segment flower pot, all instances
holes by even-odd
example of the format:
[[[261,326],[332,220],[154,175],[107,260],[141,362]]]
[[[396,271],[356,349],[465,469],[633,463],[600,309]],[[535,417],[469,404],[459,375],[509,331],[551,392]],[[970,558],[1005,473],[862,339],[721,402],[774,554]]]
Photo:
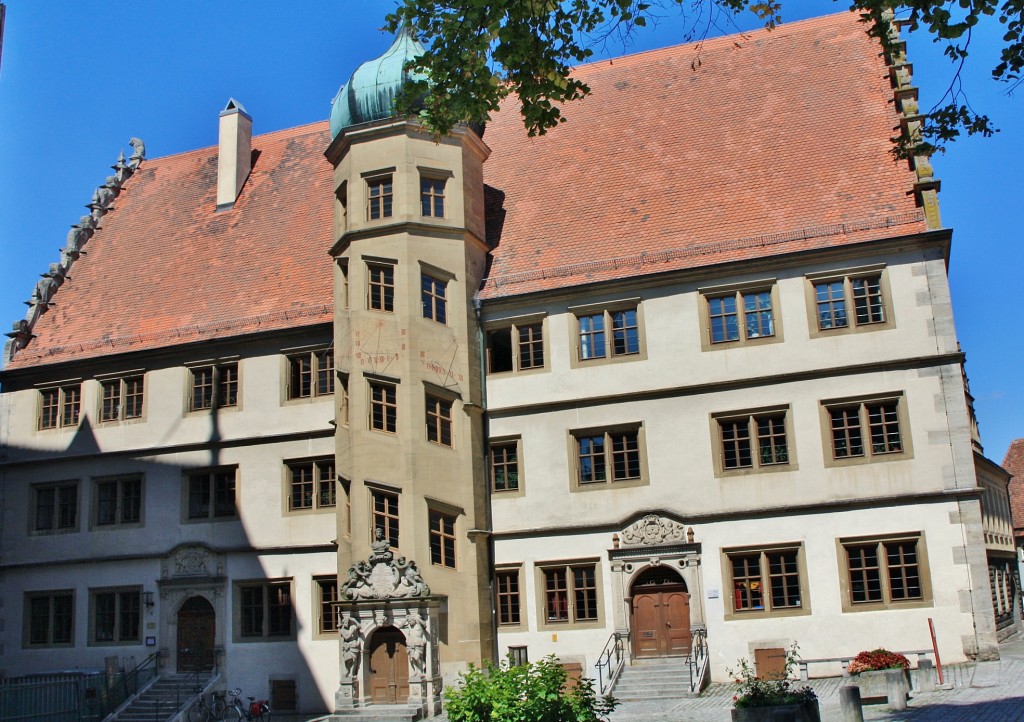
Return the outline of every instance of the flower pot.
[[[909,678],[909,671],[902,669],[889,669],[863,672],[850,676],[850,683],[860,688],[861,701],[865,703],[888,701],[890,679],[900,685],[903,691],[904,701],[909,694],[910,687]]]
[[[810,700],[802,703],[761,707],[733,708],[731,712],[733,722],[820,722],[820,714],[817,700]]]

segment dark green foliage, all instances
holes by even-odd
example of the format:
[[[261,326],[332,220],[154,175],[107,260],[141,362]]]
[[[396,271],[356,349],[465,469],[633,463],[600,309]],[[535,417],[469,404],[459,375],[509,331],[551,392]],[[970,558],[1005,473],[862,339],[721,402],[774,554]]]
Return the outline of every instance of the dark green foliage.
[[[445,710],[450,722],[602,722],[618,703],[611,697],[600,698],[596,694],[591,680],[583,679],[576,685],[569,685],[565,671],[551,655],[537,662],[516,666],[507,661],[499,665],[489,665],[483,669],[471,665],[468,671],[460,676],[462,684],[445,690]]]
[[[817,700],[814,690],[808,686],[797,686],[789,679],[799,661],[798,646],[794,643],[786,654],[785,670],[782,679],[759,679],[746,657],[739,660],[737,670],[728,669],[728,674],[735,675],[739,687],[737,694],[732,697],[735,708],[749,708],[796,704]]]
[[[517,95],[524,125],[529,135],[543,134],[565,120],[558,106],[589,94],[589,86],[572,77],[572,66],[591,58],[591,46],[614,35],[625,37],[669,9],[686,14],[751,12],[770,29],[782,21],[783,0],[476,0],[401,0],[386,22],[393,32],[402,24],[412,27],[429,50],[413,65],[431,79],[409,86],[399,99],[399,113],[417,111],[425,126],[437,135],[445,135],[459,122],[484,123],[507,95]],[[973,111],[960,86],[960,67],[967,57],[972,29],[985,16],[1007,27],[1001,58],[992,75],[1017,86],[1024,63],[1024,0],[906,0],[896,11],[912,29],[923,26],[944,48],[954,65],[952,82],[939,103],[928,113],[920,137],[895,139],[897,157],[934,153],[962,133],[990,135],[995,131],[987,117]],[[862,12],[871,33],[890,49],[884,13],[893,0],[854,0],[850,8]]]

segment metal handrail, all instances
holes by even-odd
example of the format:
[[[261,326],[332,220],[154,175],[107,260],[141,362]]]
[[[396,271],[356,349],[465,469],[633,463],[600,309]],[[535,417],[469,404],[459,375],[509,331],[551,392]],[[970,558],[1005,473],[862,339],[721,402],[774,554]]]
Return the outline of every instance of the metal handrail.
[[[707,631],[703,629],[695,629],[692,634],[691,650],[686,659],[690,675],[690,692],[695,693],[703,689],[709,661],[707,639]]]
[[[603,695],[607,694],[616,682],[621,672],[625,662],[625,642],[628,638],[628,633],[613,632],[599,655],[595,668],[597,669],[599,693]]]

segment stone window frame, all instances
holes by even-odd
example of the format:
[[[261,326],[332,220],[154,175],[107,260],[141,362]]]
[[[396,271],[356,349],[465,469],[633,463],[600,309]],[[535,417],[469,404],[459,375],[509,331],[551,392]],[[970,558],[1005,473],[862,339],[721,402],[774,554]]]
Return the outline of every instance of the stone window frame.
[[[823,447],[823,459],[825,467],[840,467],[900,460],[913,459],[913,450],[909,417],[905,395],[902,391],[871,394],[864,394],[842,398],[822,400],[819,404],[819,410]],[[902,450],[890,452],[874,452],[871,448],[871,426],[868,407],[888,402],[896,403],[896,417]],[[832,410],[856,409],[863,453],[855,456],[836,457],[833,433]]]
[[[843,613],[853,613],[893,609],[927,608],[933,606],[933,595],[925,532],[921,531],[903,532],[850,537],[840,537],[835,540],[839,575],[841,605]],[[921,598],[899,599],[892,599],[891,583],[889,577],[889,564],[884,546],[912,542],[915,546],[919,582],[921,590]],[[853,602],[854,585],[850,568],[849,550],[853,548],[867,547],[876,546],[878,570],[882,599],[877,601]]]
[[[146,400],[146,373],[140,370],[107,376],[96,376],[99,387],[96,418],[98,424],[113,424],[121,422],[137,422],[145,420]]]
[[[214,467],[208,467],[185,470],[183,474],[182,497],[182,522],[187,524],[198,523],[216,523],[236,521],[240,520],[239,471],[238,465],[222,465]],[[191,505],[192,497],[193,480],[198,480],[205,477],[209,480],[208,497],[206,501],[207,511],[204,515],[193,514]],[[218,476],[222,475],[226,479],[230,473],[232,488],[232,509],[230,513],[217,513],[217,488]]]
[[[331,602],[341,601],[338,593],[340,586],[337,574],[325,574],[321,575],[313,575],[311,581],[312,617],[313,621],[312,634],[313,639],[338,640],[337,620],[336,609]]]
[[[401,533],[401,489],[381,484],[366,482],[369,493],[369,515],[370,523],[368,527],[370,544],[375,540],[375,530],[381,523],[392,549],[400,549]]]
[[[142,645],[144,641],[143,626],[144,609],[141,584],[104,588],[92,588],[88,589],[89,601],[88,630],[88,646],[135,646]],[[113,628],[111,632],[112,639],[98,640],[99,620],[98,616],[100,612],[98,596],[109,595],[113,597]],[[122,636],[126,615],[129,619],[134,616],[135,629],[134,636]],[[134,600],[134,608],[125,609],[125,600]]]
[[[776,405],[722,412],[715,412],[710,415],[711,442],[715,476],[721,478],[766,473],[789,472],[798,470],[793,416],[791,407],[787,404]],[[787,447],[788,462],[762,464],[760,461],[758,428],[756,423],[759,419],[782,416]],[[725,459],[725,442],[722,426],[723,422],[734,422],[748,419],[748,439],[750,443],[751,465],[732,468],[726,468]]]
[[[725,621],[731,621],[777,617],[804,616],[811,614],[810,585],[804,541],[796,541],[722,548],[720,553],[725,602]],[[772,578],[769,555],[795,551],[797,568],[800,602],[799,606],[775,608],[772,602],[771,587]],[[732,559],[739,557],[749,557],[758,556],[759,583],[761,587],[763,604],[761,608],[737,609],[734,573]],[[767,589],[764,583],[768,580]]]
[[[698,288],[700,313],[701,351],[707,351],[779,343],[784,341],[780,293],[777,278],[772,277],[737,283],[732,283]],[[769,292],[773,331],[771,335],[748,336],[747,331],[745,300],[747,295]],[[736,302],[735,314],[737,321],[738,338],[719,341],[713,340],[712,300],[733,297]]]
[[[364,185],[366,196],[366,210],[365,221],[370,222],[378,222],[394,217],[396,194],[395,176],[394,169],[387,169],[363,174]],[[380,190],[375,192],[375,188]]]
[[[75,533],[81,529],[81,495],[79,479],[67,479],[31,485],[31,503],[28,516],[29,536],[36,536]],[[53,499],[50,523],[40,526],[42,497],[52,494]],[[64,514],[64,510],[70,508],[72,517],[69,521]],[[69,493],[73,498],[65,499]]]
[[[398,434],[398,390],[399,382],[393,379],[364,373],[367,391],[367,429],[393,436]],[[375,399],[375,392],[379,389],[384,395],[379,400]],[[375,425],[375,419],[378,415],[380,419],[380,426]]]
[[[145,481],[143,473],[122,474],[93,477],[91,481],[92,497],[90,516],[90,530],[141,528],[145,526]],[[113,521],[101,521],[101,500],[100,487],[114,485],[114,502]],[[137,501],[132,501],[135,495],[128,493],[127,484],[138,485]],[[137,505],[137,517],[126,516],[126,508]]]
[[[521,435],[511,435],[491,438],[488,443],[488,482],[491,488],[492,495],[502,498],[520,497],[525,494],[525,485],[523,449],[523,441]],[[496,467],[494,450],[498,447],[504,448],[515,447],[516,488],[497,489],[495,471]],[[501,465],[507,468],[507,462]]]
[[[76,620],[76,595],[74,589],[56,589],[50,590],[26,591],[23,596],[23,619],[22,648],[71,648],[75,646]],[[45,640],[33,639],[33,625],[34,621],[33,608],[35,600],[47,600]],[[56,615],[57,611],[55,602],[58,598],[70,601],[70,607],[65,615],[68,627],[65,640],[63,633],[55,642],[56,631]]]
[[[38,408],[36,416],[36,431],[49,431],[70,428],[78,428],[81,418],[83,395],[83,383],[81,379],[71,379],[38,387]]]
[[[536,373],[550,370],[548,342],[549,332],[546,312],[537,313],[488,321],[484,323],[485,365],[487,376]],[[495,350],[491,340],[507,331],[509,338],[510,368],[495,370]],[[531,365],[522,366],[524,347],[531,348],[529,355]],[[537,354],[532,350],[539,345],[540,349],[540,363],[535,363]],[[523,335],[527,330],[530,334],[525,340]],[[539,336],[535,338],[535,334],[539,329]]]
[[[647,359],[646,329],[642,299],[638,297],[571,306],[567,309],[572,317],[572,337],[570,341],[570,368],[580,368],[605,364],[639,361]],[[630,311],[635,312],[635,321],[637,348],[635,352],[626,351],[615,353],[615,331],[614,320],[617,313]],[[583,358],[581,338],[585,335],[593,336],[598,333],[602,335],[601,354]],[[580,319],[600,317],[602,321],[602,330],[595,332],[585,332]]]
[[[809,332],[810,338],[815,339],[854,333],[871,332],[896,328],[895,313],[893,305],[888,269],[884,263],[847,268],[831,270],[806,274],[804,283]],[[857,322],[852,281],[861,279],[877,277],[884,319],[880,321]],[[818,311],[817,286],[828,283],[840,283],[842,290],[842,301],[847,324],[843,326],[821,328]]]
[[[594,558],[536,562],[534,566],[535,570],[535,586],[538,630],[555,631],[562,629],[598,629],[604,627],[605,607],[603,596],[603,570],[599,559]],[[567,620],[549,620],[547,612],[548,604],[547,571],[560,571],[565,573],[566,588]],[[575,580],[573,572],[578,569],[582,570],[589,569],[593,571],[595,596],[594,601],[596,609],[594,618],[579,619],[577,605]]]
[[[443,506],[432,500],[428,502],[428,537],[429,555],[431,566],[456,572],[459,570],[458,527],[460,514],[456,512],[447,505]],[[435,546],[438,552],[435,556]]]
[[[569,430],[568,439],[571,479],[570,492],[584,492],[593,490],[645,486],[650,484],[648,454],[647,456],[645,425],[641,422],[628,422],[601,426],[587,427]],[[639,476],[619,479],[615,479],[614,435],[635,434],[639,467]],[[584,438],[595,438],[599,436],[603,437],[605,480],[582,481],[581,447],[580,440]]]
[[[494,573],[495,603],[495,618],[500,632],[521,631],[527,629],[527,607],[524,603],[525,579],[523,573],[524,569],[521,563],[515,564],[501,564],[495,565]],[[503,621],[503,598],[515,599],[517,621]],[[514,580],[515,589],[503,590],[501,578]]]
[[[234,622],[232,632],[234,643],[294,642],[297,638],[296,599],[294,592],[294,580],[290,577],[267,579],[235,580],[232,586],[233,616]],[[289,629],[285,633],[271,628],[271,608],[284,606],[275,602],[274,595],[278,595],[282,589],[286,591]],[[248,631],[246,615],[247,609],[246,591],[260,592],[259,609],[260,630],[256,632]]]
[[[397,284],[397,260],[363,256],[366,273],[366,289],[365,302],[367,310],[391,314],[395,313],[395,308]],[[379,277],[374,276],[379,273]]]
[[[241,408],[241,359],[236,357],[226,359],[201,361],[186,364],[188,375],[186,400],[185,404],[186,413],[200,413]],[[203,394],[196,393],[200,389],[204,390]]]
[[[447,217],[448,205],[446,195],[447,183],[450,178],[455,176],[449,171],[419,168],[419,217],[439,220],[443,220]],[[438,198],[440,202],[440,213],[436,213]],[[440,184],[440,191],[438,194],[435,184]],[[430,189],[425,186],[431,184]]]
[[[284,480],[284,510],[287,515],[301,515],[326,511],[334,512],[337,506],[337,478],[335,460],[333,455],[288,459],[283,462]],[[309,485],[311,489],[308,506],[294,506],[297,483],[302,486]],[[296,472],[300,472],[310,467],[311,474],[309,480],[302,478],[296,481]],[[328,501],[324,501],[325,486]],[[298,493],[306,494],[300,489]]]
[[[314,401],[320,398],[334,395],[336,387],[336,365],[335,350],[332,343],[311,348],[281,350],[285,360],[284,377],[284,401],[289,402]]]
[[[461,398],[458,394],[429,383],[424,382],[425,389],[424,396],[424,420],[425,440],[432,445],[449,449],[455,449],[456,420],[454,412],[456,402]],[[447,430],[447,444],[445,440],[445,434]]]

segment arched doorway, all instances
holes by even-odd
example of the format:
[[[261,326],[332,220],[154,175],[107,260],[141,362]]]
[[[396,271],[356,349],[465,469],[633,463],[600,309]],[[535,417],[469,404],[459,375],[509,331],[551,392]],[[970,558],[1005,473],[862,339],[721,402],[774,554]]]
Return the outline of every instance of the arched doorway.
[[[644,571],[632,584],[631,595],[633,654],[639,658],[684,655],[690,652],[691,642],[689,596],[684,580],[671,568],[659,566]]]
[[[185,601],[177,615],[177,672],[206,671],[212,670],[214,666],[215,633],[216,629],[215,612],[209,601],[201,596],[193,596]]]
[[[370,668],[369,683],[371,700],[376,703],[389,704],[404,703],[410,695],[408,653],[404,634],[398,629],[392,626],[381,628],[372,635],[370,643]]]

